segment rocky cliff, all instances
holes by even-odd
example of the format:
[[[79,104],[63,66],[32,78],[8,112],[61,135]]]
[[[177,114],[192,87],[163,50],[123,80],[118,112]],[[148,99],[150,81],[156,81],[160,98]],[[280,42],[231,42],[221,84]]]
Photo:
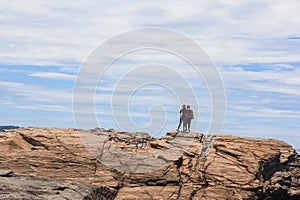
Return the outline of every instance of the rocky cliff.
[[[199,133],[193,133],[171,132],[161,139],[155,139],[144,133],[127,133],[114,130],[95,129],[90,131],[74,129],[29,127],[6,131],[0,134],[0,199],[83,199],[87,200],[102,199],[223,199],[300,199],[300,157],[291,146],[278,140],[230,136],[232,135],[206,135]]]

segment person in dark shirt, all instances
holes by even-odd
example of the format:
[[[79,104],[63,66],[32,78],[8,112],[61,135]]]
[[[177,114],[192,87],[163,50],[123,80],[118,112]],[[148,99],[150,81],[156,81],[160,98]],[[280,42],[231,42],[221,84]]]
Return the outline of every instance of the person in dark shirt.
[[[179,115],[180,113],[180,118],[177,130],[178,132],[181,126],[182,123],[183,125],[183,131],[186,131],[187,130],[186,123],[186,110],[187,112],[185,104],[183,104],[181,109],[180,110]]]

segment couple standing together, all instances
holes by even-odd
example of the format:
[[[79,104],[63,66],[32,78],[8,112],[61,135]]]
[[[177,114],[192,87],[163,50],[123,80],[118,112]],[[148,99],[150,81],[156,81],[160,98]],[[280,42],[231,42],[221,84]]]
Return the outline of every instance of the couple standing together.
[[[190,107],[190,105],[187,105],[183,104],[181,109],[180,110],[180,119],[177,130],[178,132],[182,123],[183,125],[183,131],[187,131],[187,129],[190,133],[190,129],[191,121],[193,118],[194,120],[193,111]]]

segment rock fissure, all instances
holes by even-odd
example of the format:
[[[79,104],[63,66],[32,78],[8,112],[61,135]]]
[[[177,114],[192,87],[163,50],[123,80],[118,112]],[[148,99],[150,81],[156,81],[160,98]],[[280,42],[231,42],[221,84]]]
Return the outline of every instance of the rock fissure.
[[[31,145],[35,147],[38,146],[44,147],[44,148],[48,150],[48,147],[44,144],[37,140],[31,137],[25,135],[21,133],[19,133],[22,138]]]
[[[229,157],[225,155],[227,155],[226,152],[218,150],[217,149],[216,155],[217,155],[225,159],[227,159],[231,161],[232,161],[232,165],[235,166],[239,166],[237,167],[241,169],[242,171],[244,168],[247,172],[247,173],[252,174],[253,174],[253,170],[250,170],[249,166],[245,164],[242,163],[244,162],[238,159],[240,158],[236,157],[235,157],[236,159],[227,158]],[[231,157],[233,157],[232,155]],[[243,168],[242,170],[241,168]]]
[[[181,191],[183,187],[182,175],[180,170],[179,169],[180,166],[181,168],[182,162],[181,160],[181,164],[179,167],[177,164],[177,169],[176,167],[179,179],[178,180],[178,184],[177,184],[179,187],[177,194],[177,196],[176,200],[180,199],[181,195]]]

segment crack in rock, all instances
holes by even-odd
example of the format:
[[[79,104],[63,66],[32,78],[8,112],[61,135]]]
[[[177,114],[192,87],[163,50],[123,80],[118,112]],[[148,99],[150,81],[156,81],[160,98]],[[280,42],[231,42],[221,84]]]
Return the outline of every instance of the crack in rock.
[[[39,141],[31,137],[25,135],[21,133],[20,134],[20,135],[24,140],[30,144],[35,147],[38,146],[44,147],[45,149],[49,150],[48,147]]]

